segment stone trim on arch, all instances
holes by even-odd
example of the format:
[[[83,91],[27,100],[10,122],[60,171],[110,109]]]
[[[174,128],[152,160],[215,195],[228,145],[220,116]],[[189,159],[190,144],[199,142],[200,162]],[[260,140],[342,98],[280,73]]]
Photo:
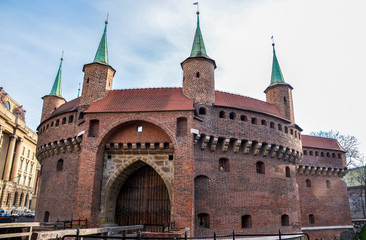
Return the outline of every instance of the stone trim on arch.
[[[106,153],[104,159],[104,165],[103,180],[101,192],[100,215],[99,219],[100,225],[106,225],[115,224],[115,210],[117,198],[121,188],[126,179],[135,171],[146,164],[153,168],[160,176],[163,180],[168,190],[170,201],[173,202],[173,173],[174,175],[173,163],[169,158],[167,154],[112,154]]]

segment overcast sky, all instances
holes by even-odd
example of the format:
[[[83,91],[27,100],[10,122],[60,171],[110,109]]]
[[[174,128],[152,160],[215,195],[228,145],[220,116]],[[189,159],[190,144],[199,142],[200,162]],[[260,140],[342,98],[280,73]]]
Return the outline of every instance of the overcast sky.
[[[286,82],[293,86],[293,92],[296,122],[304,130],[303,134],[320,130],[335,130],[356,136],[361,141],[360,150],[366,154],[365,88],[366,62],[366,0],[305,0],[246,0],[200,0],[201,28],[208,55],[216,61],[217,67],[215,73],[216,89],[265,100],[264,90],[270,83],[272,60],[271,36],[274,35],[277,56]],[[77,97],[77,88],[83,78],[82,65],[92,62],[103,31],[105,18],[109,11],[108,40],[110,65],[117,70],[112,88],[180,87],[182,83],[182,71],[180,65],[190,54],[196,23],[196,9],[191,0],[142,0],[138,1],[116,0],[105,1],[97,0],[68,0],[58,1],[0,0],[0,84],[26,111],[26,122],[34,131],[39,124],[42,106],[41,96],[49,94],[58,68],[61,52],[65,51],[62,76],[63,97],[68,101]]]

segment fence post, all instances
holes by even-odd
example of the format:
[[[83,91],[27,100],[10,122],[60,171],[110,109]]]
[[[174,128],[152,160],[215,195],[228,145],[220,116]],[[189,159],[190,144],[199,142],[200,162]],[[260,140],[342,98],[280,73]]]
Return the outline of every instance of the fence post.
[[[214,240],[216,240],[216,231],[214,229]]]
[[[235,230],[233,230],[233,240],[235,240]]]
[[[77,236],[76,235],[76,240],[79,240],[79,235],[80,231],[78,227],[76,234]]]
[[[281,230],[279,228],[279,240],[283,239],[281,237]]]
[[[137,239],[140,240],[141,238],[141,230],[139,228],[137,234]]]
[[[186,240],[187,240],[187,231],[185,231],[184,238]]]

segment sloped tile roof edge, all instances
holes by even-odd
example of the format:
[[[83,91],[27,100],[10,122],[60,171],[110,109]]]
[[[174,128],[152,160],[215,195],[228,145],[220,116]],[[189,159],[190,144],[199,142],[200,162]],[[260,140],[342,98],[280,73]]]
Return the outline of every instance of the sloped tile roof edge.
[[[346,152],[336,139],[324,137],[308,135],[302,135],[302,143],[303,147],[317,148],[320,149],[336,150],[339,151]]]

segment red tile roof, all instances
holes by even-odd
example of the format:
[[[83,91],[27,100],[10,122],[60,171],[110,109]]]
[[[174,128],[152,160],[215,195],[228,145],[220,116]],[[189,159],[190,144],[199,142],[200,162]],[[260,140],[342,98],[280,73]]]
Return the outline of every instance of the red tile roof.
[[[336,139],[321,137],[316,136],[302,135],[302,143],[303,147],[319,148],[324,149],[334,150],[341,151],[345,151],[341,146]]]
[[[80,102],[80,97],[75,99],[74,99],[68,102],[67,102],[56,109],[51,115],[51,117],[59,115],[63,113],[74,111],[79,106]]]
[[[280,118],[285,119],[280,113],[275,105],[259,100],[248,97],[235,94],[233,94],[225,92],[216,91],[215,100],[216,98],[214,105],[217,106],[228,107],[259,112],[264,113],[275,116]]]
[[[193,100],[183,95],[181,88],[146,88],[144,89],[134,89],[112,90],[109,93],[105,98],[92,103],[86,112],[90,113],[93,112],[130,112],[153,111],[166,111],[189,110],[193,110]]]

